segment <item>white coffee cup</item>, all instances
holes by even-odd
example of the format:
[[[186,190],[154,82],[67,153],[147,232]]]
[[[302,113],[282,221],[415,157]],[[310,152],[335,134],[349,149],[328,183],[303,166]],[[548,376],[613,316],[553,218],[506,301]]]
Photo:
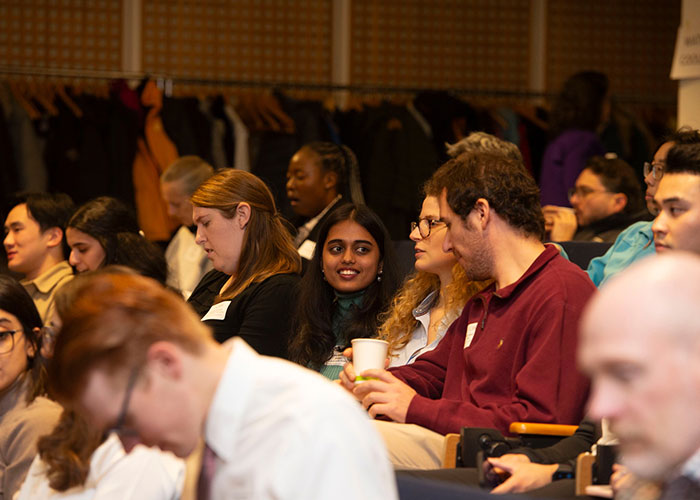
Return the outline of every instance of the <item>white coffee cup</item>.
[[[353,352],[353,364],[356,375],[355,382],[359,383],[367,379],[359,375],[368,369],[384,369],[388,351],[388,342],[378,339],[358,338],[351,341]]]

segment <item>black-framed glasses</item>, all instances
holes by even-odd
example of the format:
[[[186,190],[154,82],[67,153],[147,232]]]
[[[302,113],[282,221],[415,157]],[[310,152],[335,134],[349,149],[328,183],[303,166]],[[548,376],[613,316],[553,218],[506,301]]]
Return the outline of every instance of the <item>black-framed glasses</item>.
[[[13,330],[6,330],[0,331],[0,354],[6,354],[12,351],[14,348],[15,343],[14,336],[16,333],[23,332],[23,329],[17,329]]]
[[[664,169],[664,165],[661,163],[655,163],[645,162],[643,166],[643,173],[645,178],[651,174],[654,180],[659,181],[663,177]]]
[[[411,222],[411,232],[418,228],[421,238],[425,238],[429,237],[433,228],[441,226],[446,223],[436,219],[422,218],[417,222]]]
[[[610,191],[604,190],[596,190],[586,186],[580,186],[576,187],[573,187],[569,189],[567,193],[570,202],[574,196],[578,196],[580,199],[585,198],[590,195],[596,193],[607,193]]]
[[[131,397],[134,388],[140,372],[138,367],[134,367],[131,371],[128,380],[124,398],[116,422],[113,426],[106,430],[105,435],[108,435],[114,433],[121,437],[137,434],[134,430],[125,428],[125,423]]]

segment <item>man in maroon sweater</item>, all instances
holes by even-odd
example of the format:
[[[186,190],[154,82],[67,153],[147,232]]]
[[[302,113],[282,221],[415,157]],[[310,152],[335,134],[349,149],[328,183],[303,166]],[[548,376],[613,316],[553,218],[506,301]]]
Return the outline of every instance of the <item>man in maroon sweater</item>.
[[[441,220],[448,226],[443,250],[452,250],[470,278],[474,280],[494,279],[494,283],[467,303],[436,349],[419,357],[413,364],[388,370],[368,370],[361,375],[376,378],[356,385],[353,364],[347,363],[340,380],[362,403],[372,417],[380,415],[394,422],[377,422],[396,468],[438,468],[443,451],[443,434],[459,431],[462,426],[491,427],[507,433],[510,422],[517,421],[576,424],[581,420],[588,391],[588,380],[576,370],[577,325],[582,309],[595,288],[583,271],[560,256],[556,248],[541,243],[544,228],[537,186],[522,164],[501,154],[467,153],[447,163],[436,172],[427,187],[427,195],[439,196]]]

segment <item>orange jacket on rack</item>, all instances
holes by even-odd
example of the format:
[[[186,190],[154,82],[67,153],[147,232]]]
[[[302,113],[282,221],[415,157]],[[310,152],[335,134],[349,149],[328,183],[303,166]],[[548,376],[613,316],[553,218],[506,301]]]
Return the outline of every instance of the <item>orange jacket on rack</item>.
[[[176,147],[168,137],[164,129],[160,114],[162,106],[162,94],[153,81],[149,81],[144,88],[141,98],[141,103],[146,107],[150,107],[145,122],[144,138],[139,138],[137,149],[133,165],[133,180],[136,206],[139,225],[148,239],[154,241],[167,241],[178,224],[168,216],[166,204],[160,194],[160,174],[179,157]]]

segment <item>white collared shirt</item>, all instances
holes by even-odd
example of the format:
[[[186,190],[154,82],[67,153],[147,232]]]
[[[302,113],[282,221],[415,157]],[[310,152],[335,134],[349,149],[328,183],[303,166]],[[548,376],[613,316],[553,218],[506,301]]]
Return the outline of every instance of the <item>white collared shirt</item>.
[[[409,341],[403,348],[393,351],[389,367],[394,367],[412,364],[418,356],[435,349],[444,336],[451,323],[456,320],[461,311],[458,309],[447,312],[443,317],[439,325],[438,325],[436,338],[428,345],[428,333],[430,322],[430,311],[437,299],[439,291],[436,290],[430,293],[413,311],[413,315],[418,323],[415,328]]]
[[[34,459],[21,488],[13,500],[90,500],[96,498],[100,500],[178,500],[182,492],[185,474],[184,461],[177,458],[171,453],[138,445],[127,455],[117,435],[113,434],[96,449],[90,460],[90,469],[84,485],[72,488],[63,492],[54,491],[50,486],[47,474],[47,467],[38,455]]]
[[[349,500],[366,499],[389,500],[397,498],[394,476],[383,442],[366,414],[354,399],[341,388],[315,372],[283,360],[259,355],[240,338],[233,338],[225,344],[231,346],[231,354],[212,401],[205,426],[205,441],[217,456],[215,473],[211,486],[211,500],[246,499],[306,500],[323,499]]]

